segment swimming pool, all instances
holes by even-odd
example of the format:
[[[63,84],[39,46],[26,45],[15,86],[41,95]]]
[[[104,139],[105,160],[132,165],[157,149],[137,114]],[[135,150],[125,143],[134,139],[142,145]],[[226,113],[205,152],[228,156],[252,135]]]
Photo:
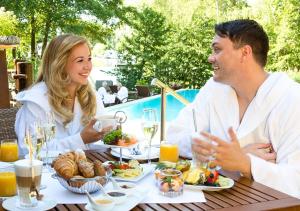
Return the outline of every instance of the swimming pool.
[[[126,103],[106,108],[108,112],[113,114],[117,111],[124,111],[126,114],[129,120],[134,120],[143,118],[142,117],[143,109],[148,108],[156,109],[157,113],[158,121],[160,121],[160,111],[161,97],[160,95],[156,95],[154,96],[145,98],[138,100],[133,101]],[[171,95],[167,93],[166,120],[170,121],[176,118],[182,108],[184,108],[184,104],[183,104]],[[177,93],[188,100],[190,102],[192,102],[199,91],[198,89],[187,89],[183,90],[178,90]]]

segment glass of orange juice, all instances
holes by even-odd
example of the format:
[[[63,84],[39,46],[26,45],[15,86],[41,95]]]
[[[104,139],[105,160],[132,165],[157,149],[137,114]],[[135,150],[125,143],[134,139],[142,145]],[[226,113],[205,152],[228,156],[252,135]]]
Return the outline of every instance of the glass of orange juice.
[[[14,167],[11,165],[7,165],[9,166],[0,167],[0,197],[8,197],[16,195],[16,176],[14,171]]]
[[[17,160],[18,160],[18,147],[17,140],[15,139],[6,139],[1,141],[1,149],[0,160],[6,162],[13,162]]]
[[[177,162],[179,158],[179,149],[177,144],[169,143],[165,141],[162,141],[160,145],[160,155],[159,160],[160,162],[163,161]]]

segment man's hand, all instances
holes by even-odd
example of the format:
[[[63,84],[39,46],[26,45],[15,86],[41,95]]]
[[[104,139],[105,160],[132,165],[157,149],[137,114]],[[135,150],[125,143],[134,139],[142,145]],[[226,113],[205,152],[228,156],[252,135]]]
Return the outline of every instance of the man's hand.
[[[251,178],[251,163],[250,159],[240,146],[239,142],[234,131],[233,130],[231,126],[228,131],[229,134],[231,139],[231,142],[227,142],[217,137],[206,132],[202,132],[201,134],[205,137],[216,143],[216,145],[212,144],[209,145],[211,145],[211,149],[214,151],[213,155],[215,158],[215,164],[221,166],[224,170],[237,171],[241,172],[245,177]]]
[[[242,148],[245,153],[249,153],[261,158],[267,161],[275,163],[276,159],[276,153],[273,149],[271,143],[255,143],[253,144],[249,144]]]
[[[111,131],[112,127],[111,126],[104,128],[99,132],[94,129],[93,126],[97,120],[96,119],[92,119],[81,132],[80,134],[84,143],[87,144],[95,142],[103,138],[106,133],[110,131]]]

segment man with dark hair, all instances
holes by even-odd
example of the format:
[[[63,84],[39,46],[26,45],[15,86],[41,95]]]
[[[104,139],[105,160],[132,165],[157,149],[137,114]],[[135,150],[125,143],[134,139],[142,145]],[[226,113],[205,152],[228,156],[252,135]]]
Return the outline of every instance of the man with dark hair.
[[[267,54],[269,49],[268,38],[264,30],[255,20],[235,20],[215,25],[216,34],[212,42],[212,53],[208,59],[213,68],[213,76],[200,91],[193,102],[182,110],[176,120],[171,123],[168,130],[167,139],[171,142],[179,143],[180,155],[192,157],[192,151],[195,159],[204,162],[214,159],[214,164],[219,166],[226,170],[239,171],[243,176],[251,178],[268,186],[296,197],[300,197],[300,126],[299,122],[300,116],[300,85],[292,80],[282,73],[269,73],[264,70],[267,59]],[[196,128],[201,133],[196,136],[191,137],[195,130],[193,126],[194,119]]]

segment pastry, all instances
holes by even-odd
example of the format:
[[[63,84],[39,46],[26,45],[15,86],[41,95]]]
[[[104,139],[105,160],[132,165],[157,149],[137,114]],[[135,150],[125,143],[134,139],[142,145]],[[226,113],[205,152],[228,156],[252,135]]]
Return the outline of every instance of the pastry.
[[[74,152],[70,151],[72,152],[63,153],[65,154],[60,154],[58,158],[68,158],[74,161],[75,159],[75,157]]]
[[[66,179],[69,179],[75,175],[79,174],[78,173],[78,168],[76,163],[72,160],[68,158],[61,158],[63,157],[56,159],[53,163],[53,167],[58,174],[62,177]]]
[[[81,160],[79,160],[77,164],[78,164],[78,167],[80,172],[84,177],[89,178],[93,177],[95,176],[94,169],[94,164],[87,161]]]
[[[106,170],[103,165],[101,161],[97,160],[95,160],[94,163],[94,171],[96,176],[105,176],[106,174]]]
[[[87,161],[87,159],[84,152],[82,151],[77,151],[73,152],[74,154],[74,161],[77,163],[81,160]]]
[[[70,186],[79,188],[87,182],[83,179],[85,179],[83,176],[77,175],[73,177],[72,178],[72,179],[68,181],[68,182]]]

